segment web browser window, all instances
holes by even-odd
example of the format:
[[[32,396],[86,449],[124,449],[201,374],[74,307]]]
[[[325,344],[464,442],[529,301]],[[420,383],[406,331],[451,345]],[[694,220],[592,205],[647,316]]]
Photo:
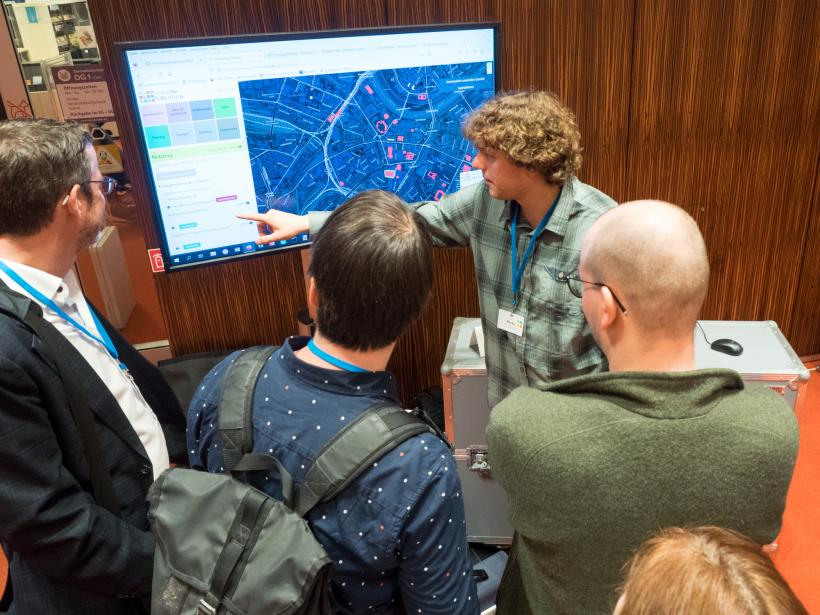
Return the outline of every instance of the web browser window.
[[[463,118],[495,93],[497,65],[496,26],[476,24],[469,26],[305,34],[300,38],[162,41],[121,45],[138,117],[142,142],[155,199],[155,213],[169,269],[304,245],[311,240],[306,234],[268,246],[256,246],[256,224],[236,218],[238,213],[279,209],[297,214],[333,209],[358,192],[369,189],[390,190],[408,201],[434,200],[482,178],[471,166],[476,150],[460,135]]]

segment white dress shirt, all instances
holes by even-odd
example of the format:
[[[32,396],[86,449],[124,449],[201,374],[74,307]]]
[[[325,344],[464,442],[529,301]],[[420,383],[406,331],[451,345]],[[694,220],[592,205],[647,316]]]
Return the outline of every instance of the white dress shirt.
[[[13,290],[30,297],[43,307],[43,317],[57,329],[78,351],[105,384],[117,401],[140,440],[152,464],[155,479],[170,465],[165,438],[156,416],[129,375],[120,366],[119,361],[114,359],[103,344],[87,336],[58,314],[43,304],[13,280],[0,269],[0,278]],[[59,306],[63,311],[96,336],[105,339],[98,330],[73,269],[62,279],[40,270],[9,260],[3,262],[27,283]]]

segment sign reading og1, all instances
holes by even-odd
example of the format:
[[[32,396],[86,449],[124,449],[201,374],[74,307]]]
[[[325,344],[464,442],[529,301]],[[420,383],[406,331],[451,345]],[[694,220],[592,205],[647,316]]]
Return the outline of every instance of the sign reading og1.
[[[87,67],[73,66],[52,67],[52,74],[60,103],[65,119],[81,122],[103,123],[114,120],[114,112],[105,77],[104,69],[100,66]]]

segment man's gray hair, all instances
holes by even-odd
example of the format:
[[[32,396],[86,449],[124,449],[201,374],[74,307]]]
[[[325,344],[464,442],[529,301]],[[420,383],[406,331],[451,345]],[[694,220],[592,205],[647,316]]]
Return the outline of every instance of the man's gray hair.
[[[91,170],[85,147],[92,141],[89,133],[77,125],[58,122],[46,119],[32,120],[12,120],[0,122],[0,235],[29,236],[37,233],[50,223],[58,200],[68,193],[75,184],[81,184],[91,179]],[[85,194],[92,195],[91,191],[84,185]]]

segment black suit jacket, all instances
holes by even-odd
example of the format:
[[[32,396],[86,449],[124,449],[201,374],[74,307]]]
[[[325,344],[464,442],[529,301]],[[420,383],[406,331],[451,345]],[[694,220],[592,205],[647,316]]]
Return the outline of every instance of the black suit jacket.
[[[64,351],[73,364],[94,419],[96,431],[120,508],[118,517],[93,501],[88,463],[52,353],[22,320],[32,301],[13,292],[0,283],[0,507],[0,540],[11,554],[10,570],[13,598],[10,612],[20,615],[115,615],[141,612],[141,600],[133,598],[150,594],[155,540],[148,529],[146,493],[153,479],[151,464],[138,437],[111,392],[65,337]],[[155,367],[130,346],[109,323],[101,319],[145,398],[163,424],[170,449],[179,454],[177,443],[184,441],[184,418],[175,397]]]

